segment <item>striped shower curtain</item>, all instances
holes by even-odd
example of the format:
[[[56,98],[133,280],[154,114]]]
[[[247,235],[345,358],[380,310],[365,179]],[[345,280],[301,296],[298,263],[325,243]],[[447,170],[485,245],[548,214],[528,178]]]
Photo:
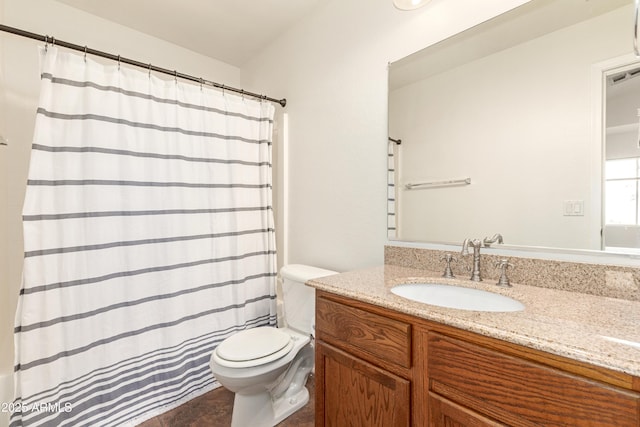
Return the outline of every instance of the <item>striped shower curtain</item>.
[[[84,426],[133,425],[218,386],[208,367],[209,356],[219,342],[236,331],[250,327],[275,324],[275,250],[271,195],[271,139],[274,107],[267,103],[221,94],[214,90],[172,80],[164,81],[144,71],[131,70],[116,64],[102,65],[87,58],[50,47],[42,50],[42,84],[23,216],[25,248],[24,275],[15,323],[16,397],[11,425]]]

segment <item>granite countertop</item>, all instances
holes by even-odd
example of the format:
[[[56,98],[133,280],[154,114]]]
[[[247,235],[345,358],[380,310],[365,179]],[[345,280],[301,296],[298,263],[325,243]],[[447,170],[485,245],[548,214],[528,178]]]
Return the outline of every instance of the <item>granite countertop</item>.
[[[442,278],[440,273],[392,265],[349,272],[311,280],[306,284],[321,290],[348,297],[487,336],[633,375],[640,376],[640,302],[512,283],[513,288],[502,288],[495,285],[495,280],[488,280],[478,283],[468,280]],[[419,283],[424,281],[463,286],[494,292],[517,299],[525,305],[525,310],[517,312],[480,312],[439,307],[412,301],[392,294],[389,288],[401,283]]]

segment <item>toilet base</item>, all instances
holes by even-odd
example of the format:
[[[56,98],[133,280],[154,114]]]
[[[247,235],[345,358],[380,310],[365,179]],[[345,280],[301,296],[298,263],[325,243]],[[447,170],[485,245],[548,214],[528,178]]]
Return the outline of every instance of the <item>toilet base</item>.
[[[231,427],[273,427],[298,410],[308,403],[309,399],[309,391],[303,386],[298,392],[291,396],[285,395],[273,401],[269,392],[261,393],[250,395],[243,395],[236,393],[234,403]]]

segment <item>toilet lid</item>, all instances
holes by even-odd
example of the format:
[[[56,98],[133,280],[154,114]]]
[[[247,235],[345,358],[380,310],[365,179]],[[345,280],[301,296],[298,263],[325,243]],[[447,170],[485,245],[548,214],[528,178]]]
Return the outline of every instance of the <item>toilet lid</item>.
[[[259,327],[242,331],[226,339],[217,347],[216,352],[219,357],[228,361],[239,362],[260,359],[275,353],[283,349],[290,343],[291,339],[290,335],[273,327]]]

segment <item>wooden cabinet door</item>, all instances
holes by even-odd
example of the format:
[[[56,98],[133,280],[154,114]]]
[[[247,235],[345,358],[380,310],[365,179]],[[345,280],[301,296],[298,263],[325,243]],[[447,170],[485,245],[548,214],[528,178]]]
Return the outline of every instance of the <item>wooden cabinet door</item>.
[[[469,409],[454,403],[434,393],[429,393],[430,420],[429,427],[502,427],[507,425],[489,419]]]
[[[316,353],[316,426],[335,427],[359,426],[374,427],[408,427],[410,422],[410,382],[336,348],[322,342],[317,342]]]
[[[486,416],[516,426],[541,426],[638,427],[638,415],[640,411],[640,394],[610,386],[579,376],[506,354],[469,342],[437,333],[428,333],[428,360],[429,390]]]

